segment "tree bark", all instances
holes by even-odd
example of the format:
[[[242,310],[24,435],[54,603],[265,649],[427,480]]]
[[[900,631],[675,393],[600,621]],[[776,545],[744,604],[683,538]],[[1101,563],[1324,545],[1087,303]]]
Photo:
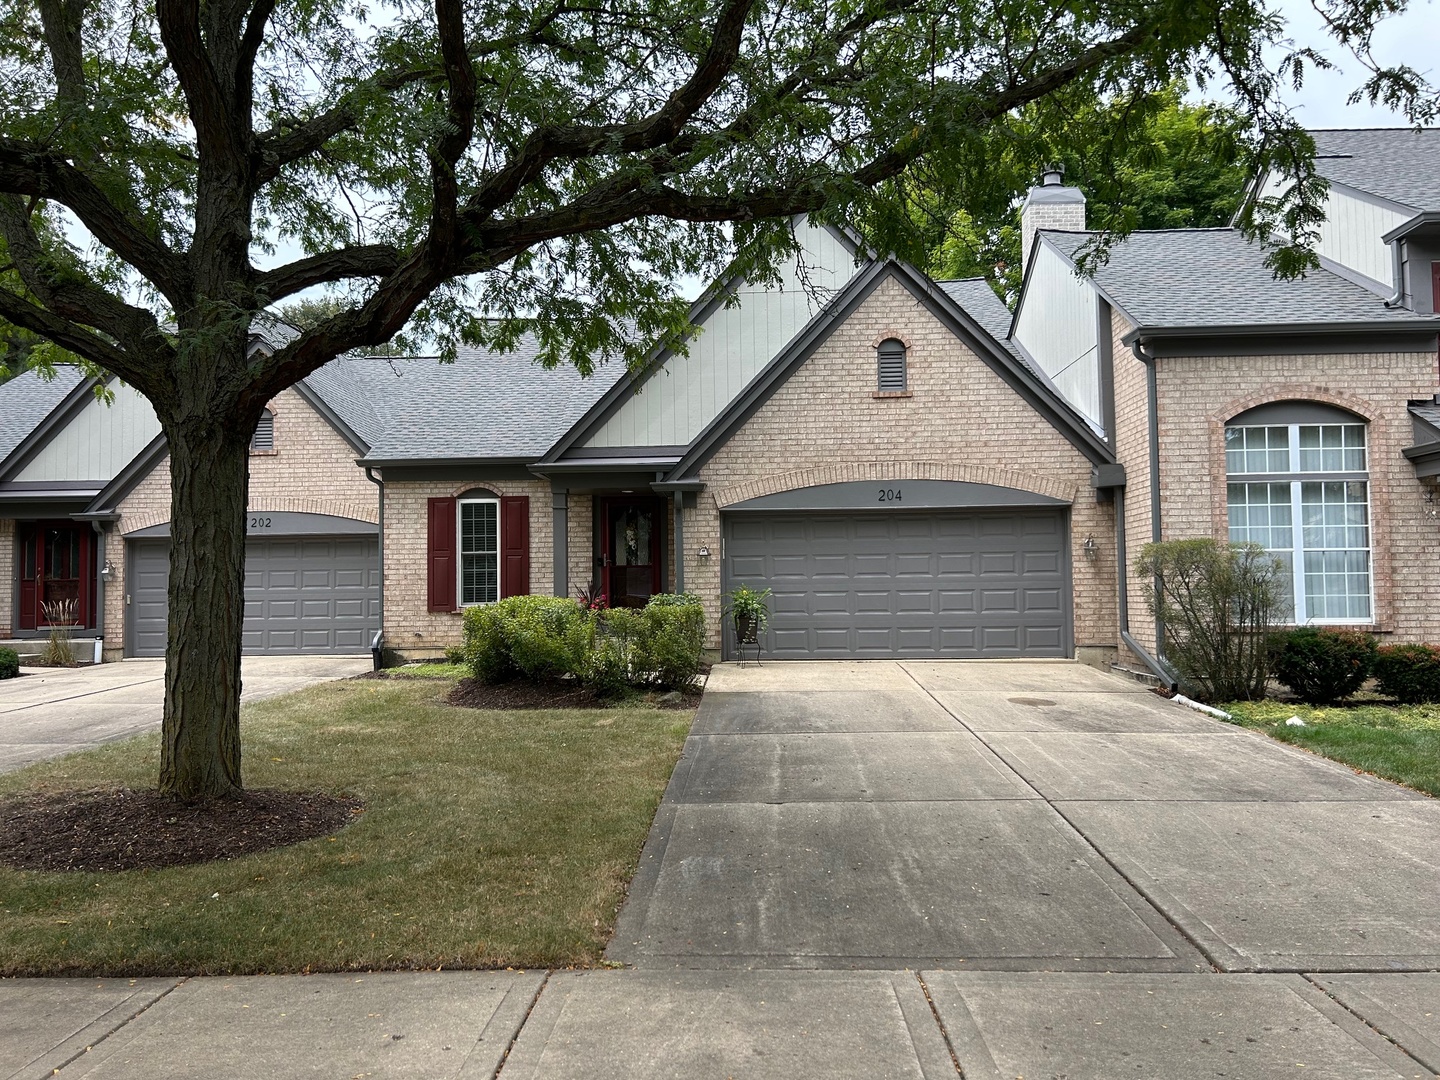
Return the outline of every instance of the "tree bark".
[[[239,706],[249,439],[199,420],[165,427],[169,447],[172,479],[170,576],[168,586],[169,613],[160,792],[186,801],[231,796],[242,790]]]

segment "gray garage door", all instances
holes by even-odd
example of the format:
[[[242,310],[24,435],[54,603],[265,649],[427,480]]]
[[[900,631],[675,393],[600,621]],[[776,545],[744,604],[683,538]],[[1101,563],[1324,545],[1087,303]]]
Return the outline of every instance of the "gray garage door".
[[[254,539],[247,540],[243,642],[245,653],[291,654],[320,653],[356,654],[367,652],[378,628],[379,608],[378,540],[374,537],[325,536]],[[167,633],[168,538],[132,541],[130,556],[130,653],[141,656],[163,656]]]
[[[763,640],[764,655],[783,658],[948,657],[1053,657],[1069,655],[1071,603],[1065,517],[1059,510],[894,514],[732,514],[726,520],[726,588],[742,585],[772,588],[771,619]],[[727,625],[726,655],[735,654],[731,628]]]

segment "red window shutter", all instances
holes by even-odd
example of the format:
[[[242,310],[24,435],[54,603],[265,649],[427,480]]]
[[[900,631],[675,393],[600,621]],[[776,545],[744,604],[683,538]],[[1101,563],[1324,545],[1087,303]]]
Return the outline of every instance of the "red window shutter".
[[[510,496],[501,498],[501,596],[530,595],[529,532],[529,496]]]
[[[433,611],[452,611],[456,609],[457,567],[457,542],[456,499],[447,497],[428,499],[428,529],[427,552],[428,582],[428,610]]]

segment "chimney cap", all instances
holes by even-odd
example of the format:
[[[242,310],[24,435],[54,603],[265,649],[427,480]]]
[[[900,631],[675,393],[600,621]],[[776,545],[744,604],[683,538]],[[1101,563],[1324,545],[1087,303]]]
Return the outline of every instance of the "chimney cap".
[[[1050,187],[1062,186],[1065,169],[1064,163],[1054,162],[1044,166],[1041,171],[1041,186]]]

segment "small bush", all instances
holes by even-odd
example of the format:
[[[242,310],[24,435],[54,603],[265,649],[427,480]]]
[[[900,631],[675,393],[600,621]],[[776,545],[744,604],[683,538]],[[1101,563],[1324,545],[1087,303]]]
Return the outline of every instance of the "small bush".
[[[632,658],[632,670],[638,677],[658,686],[681,690],[691,687],[699,675],[703,659],[705,620],[703,608],[698,598],[688,594],[660,594],[652,597],[641,614],[643,625]]]
[[[575,602],[565,598],[538,596],[505,598],[494,604],[468,609],[464,617],[463,656],[475,677],[485,682],[500,682],[519,676],[540,682],[580,671],[593,633],[587,617]]]
[[[1159,583],[1148,590],[1149,608],[1165,627],[1164,656],[1176,667],[1187,693],[1206,701],[1254,700],[1264,696],[1267,674],[1266,637],[1283,609],[1279,561],[1254,544],[1223,544],[1209,538],[1147,543],[1135,565],[1136,574]]]
[[[0,680],[13,678],[19,676],[19,657],[16,651],[10,648],[0,647]]]
[[[1380,692],[1405,704],[1440,703],[1440,646],[1416,644],[1400,644],[1378,648],[1373,670]]]
[[[1356,692],[1372,672],[1377,655],[1377,643],[1371,635],[1359,631],[1308,627],[1303,627],[1273,635],[1270,645],[1271,669],[1276,679],[1288,687],[1303,701],[1309,704],[1330,704],[1344,699]]]

